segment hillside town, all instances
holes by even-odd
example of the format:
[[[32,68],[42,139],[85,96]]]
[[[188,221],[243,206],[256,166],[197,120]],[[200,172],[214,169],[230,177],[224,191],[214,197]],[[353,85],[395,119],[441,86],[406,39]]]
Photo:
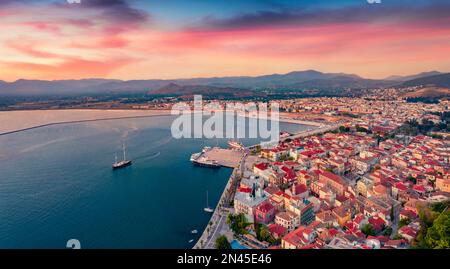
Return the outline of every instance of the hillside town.
[[[231,240],[236,248],[307,249],[379,249],[421,247],[431,247],[426,232],[432,230],[433,220],[442,215],[448,216],[448,203],[450,196],[450,149],[447,131],[420,133],[405,133],[405,123],[415,122],[419,126],[431,121],[436,126],[449,124],[440,117],[448,112],[448,101],[437,104],[409,103],[402,101],[373,101],[357,98],[312,98],[285,101],[281,101],[281,107],[291,115],[308,115],[308,119],[325,119],[342,124],[338,129],[315,135],[293,139],[287,138],[271,148],[253,148],[245,156],[245,161],[238,177],[234,196],[226,214],[229,230],[216,241],[216,248],[221,248],[221,241]]]

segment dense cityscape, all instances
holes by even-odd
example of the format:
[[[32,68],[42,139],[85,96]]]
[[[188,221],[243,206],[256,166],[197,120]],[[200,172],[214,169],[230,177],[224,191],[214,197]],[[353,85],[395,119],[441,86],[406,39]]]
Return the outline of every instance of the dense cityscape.
[[[275,147],[268,149],[255,148],[244,155],[244,159],[231,178],[232,183],[225,192],[229,196],[217,209],[221,212],[212,218],[204,238],[200,240],[198,247],[212,247],[211,240],[216,239],[214,247],[227,248],[233,239],[233,248],[312,249],[328,248],[335,249],[364,248],[368,249],[391,248],[448,248],[448,222],[450,215],[448,209],[450,194],[448,101],[443,100],[437,104],[409,103],[395,99],[387,101],[368,100],[361,98],[313,98],[281,101],[281,107],[293,118],[325,120],[340,127],[314,135],[293,139],[286,137]],[[226,217],[219,220],[219,214]]]
[[[189,265],[245,264],[278,266],[282,261],[294,266],[304,266],[309,255],[315,268],[321,262],[354,266],[379,263],[384,267],[392,265],[386,258],[390,255],[404,267],[423,261],[423,267],[438,268],[432,262],[448,261],[439,250],[450,250],[450,0],[237,0],[229,1],[207,0],[0,0],[0,248],[14,261],[56,260],[53,252],[35,252],[38,257],[19,257],[8,250],[74,249],[60,253],[78,261],[85,249],[101,249],[102,263],[124,260],[124,267],[142,258],[142,264]],[[73,265],[70,259],[64,259],[64,266]]]

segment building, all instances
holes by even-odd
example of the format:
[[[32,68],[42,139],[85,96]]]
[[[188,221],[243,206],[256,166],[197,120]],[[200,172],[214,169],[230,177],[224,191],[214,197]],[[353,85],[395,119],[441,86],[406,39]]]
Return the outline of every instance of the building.
[[[300,226],[299,228],[289,233],[282,238],[282,239],[281,245],[283,249],[299,249],[303,247],[312,243],[317,237],[317,233],[313,230],[310,228],[304,226]]]
[[[351,220],[352,213],[350,208],[346,206],[341,206],[333,209],[332,211],[334,215],[337,219],[339,226],[344,227],[344,226],[347,222]]]
[[[273,221],[275,216],[275,212],[276,212],[275,208],[272,204],[267,201],[265,201],[256,207],[255,212],[255,221],[259,223],[262,223],[267,224]]]
[[[436,188],[441,191],[444,192],[450,193],[450,179],[437,178],[436,181]]]
[[[270,224],[268,227],[269,231],[274,238],[277,239],[281,238],[287,234],[287,232],[288,232],[286,228],[278,224]]]
[[[292,188],[287,189],[285,192],[292,197],[302,198],[306,198],[309,196],[309,192],[307,186],[303,184],[294,184],[290,187]]]
[[[295,229],[298,225],[298,220],[299,222],[298,216],[291,212],[285,212],[280,212],[276,214],[275,219],[275,223],[285,228],[289,232]]]
[[[343,195],[346,188],[346,184],[344,180],[339,176],[333,173],[326,171],[322,171],[319,175],[319,180],[324,181],[326,184],[328,186],[339,195]]]
[[[237,214],[243,213],[246,217],[249,222],[254,222],[255,209],[262,203],[268,199],[264,194],[261,188],[257,188],[255,184],[250,192],[236,192],[234,199],[234,209]]]
[[[297,199],[293,198],[287,203],[286,207],[286,211],[294,213],[297,216],[298,220],[298,222],[297,220],[298,225],[307,225],[313,221],[314,221],[315,217],[314,210],[314,206],[310,201],[305,198],[301,199]]]
[[[358,181],[356,186],[357,188],[357,193],[365,197],[369,196],[367,195],[368,191],[372,189],[373,185],[373,181],[365,177],[362,178],[362,179]]]

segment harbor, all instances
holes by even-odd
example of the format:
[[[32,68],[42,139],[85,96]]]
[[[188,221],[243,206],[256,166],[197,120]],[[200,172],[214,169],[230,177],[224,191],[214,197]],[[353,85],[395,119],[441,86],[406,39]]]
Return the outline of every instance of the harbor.
[[[230,168],[234,168],[238,166],[242,157],[244,153],[243,151],[232,149],[225,149],[217,147],[212,148],[206,147],[200,153],[196,153],[192,154],[191,158],[191,162],[195,165],[209,167],[214,168],[225,167]]]

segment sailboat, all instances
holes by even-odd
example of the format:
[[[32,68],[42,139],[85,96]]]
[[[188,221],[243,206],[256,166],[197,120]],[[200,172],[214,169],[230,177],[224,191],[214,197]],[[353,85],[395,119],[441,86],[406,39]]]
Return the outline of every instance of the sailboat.
[[[214,212],[214,211],[213,209],[209,207],[208,200],[208,190],[206,193],[207,203],[207,207],[204,208],[204,211],[210,213]]]
[[[115,160],[115,161],[112,166],[113,170],[126,167],[131,165],[132,163],[132,161],[126,159],[126,151],[124,142],[122,146],[123,150],[123,159],[122,161],[118,161],[117,158],[117,154]]]

